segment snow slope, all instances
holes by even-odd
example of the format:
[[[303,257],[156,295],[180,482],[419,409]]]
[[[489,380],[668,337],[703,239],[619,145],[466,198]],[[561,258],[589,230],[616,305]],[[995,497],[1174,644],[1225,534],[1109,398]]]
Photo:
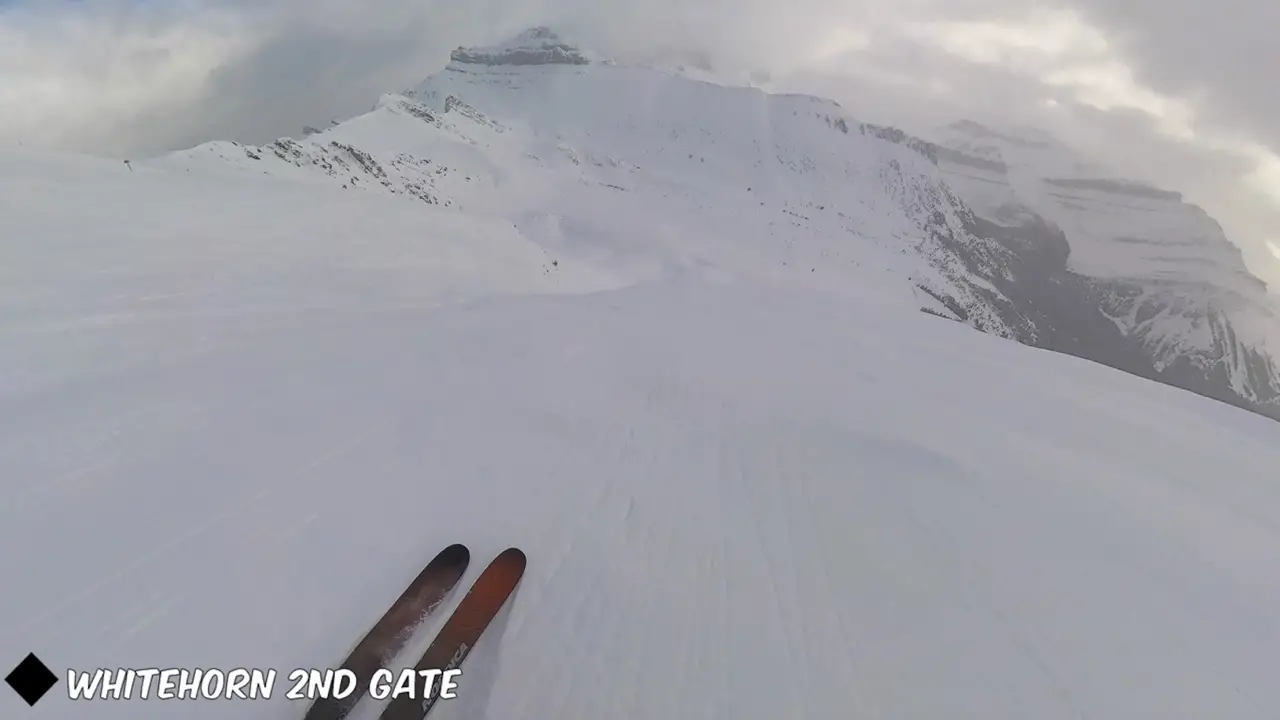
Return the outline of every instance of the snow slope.
[[[502,217],[291,177],[161,162],[129,168],[93,159],[3,155],[0,166],[0,579],[0,660],[14,662],[32,650],[60,671],[67,667],[293,667],[333,665],[431,555],[449,542],[467,542],[479,565],[506,545],[525,548],[531,565],[514,599],[468,659],[458,697],[433,710],[435,720],[743,718],[1266,718],[1280,710],[1280,490],[1280,430],[1260,416],[1071,357],[1030,348],[916,311],[881,267],[851,264],[841,285],[779,272],[764,252],[672,261],[677,243],[607,243],[594,255],[582,236],[551,251]],[[0,691],[0,718],[301,718],[304,702],[77,702],[53,695],[32,710]],[[617,214],[614,225],[633,228],[642,218]]]

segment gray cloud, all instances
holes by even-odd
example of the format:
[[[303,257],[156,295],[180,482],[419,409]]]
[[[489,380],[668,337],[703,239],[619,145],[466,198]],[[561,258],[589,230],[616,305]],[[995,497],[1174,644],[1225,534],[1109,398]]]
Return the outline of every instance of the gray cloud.
[[[0,140],[118,155],[159,152],[216,138],[261,142],[365,111],[380,93],[406,87],[442,66],[454,45],[495,41],[537,22],[558,25],[608,52],[697,52],[729,72],[767,70],[781,89],[814,91],[837,98],[860,118],[918,129],[964,116],[988,123],[1038,125],[1108,161],[1117,171],[1186,193],[1220,218],[1257,273],[1280,284],[1280,261],[1268,249],[1280,212],[1280,85],[1270,79],[1280,55],[1269,33],[1280,24],[1280,5],[1273,0],[1069,0],[1055,4],[1005,0],[657,0],[645,3],[586,0],[385,0],[189,0],[183,3],[94,0],[74,4],[27,1],[0,12]]]
[[[1274,149],[1280,149],[1280,84],[1276,74],[1280,69],[1280,4],[1272,0],[1123,0],[1075,0],[1088,17],[1110,30],[1145,84],[1164,92],[1198,98],[1198,108],[1213,122],[1237,128],[1268,143]]]

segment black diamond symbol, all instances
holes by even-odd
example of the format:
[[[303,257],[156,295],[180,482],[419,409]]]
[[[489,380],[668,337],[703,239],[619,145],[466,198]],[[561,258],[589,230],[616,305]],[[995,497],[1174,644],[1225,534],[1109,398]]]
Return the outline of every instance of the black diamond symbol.
[[[34,706],[57,682],[57,678],[46,665],[42,662],[32,653],[27,655],[5,678],[6,683],[30,706]]]

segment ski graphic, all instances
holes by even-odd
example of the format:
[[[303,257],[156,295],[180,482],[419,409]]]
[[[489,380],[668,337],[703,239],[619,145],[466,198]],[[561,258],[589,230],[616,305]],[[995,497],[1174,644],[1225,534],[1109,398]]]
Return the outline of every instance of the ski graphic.
[[[452,670],[460,666],[492,620],[496,616],[523,576],[527,561],[525,554],[517,548],[509,548],[498,555],[480,575],[415,666],[415,670]],[[427,698],[400,696],[392,700],[380,716],[378,720],[422,720],[438,699],[438,680]]]
[[[464,574],[469,565],[470,555],[468,548],[461,544],[453,544],[441,551],[418,575],[350,653],[341,666],[355,673],[357,680],[356,690],[344,698],[318,698],[305,715],[304,720],[342,720],[366,693],[375,672],[389,664],[404,646],[420,624],[437,609]]]

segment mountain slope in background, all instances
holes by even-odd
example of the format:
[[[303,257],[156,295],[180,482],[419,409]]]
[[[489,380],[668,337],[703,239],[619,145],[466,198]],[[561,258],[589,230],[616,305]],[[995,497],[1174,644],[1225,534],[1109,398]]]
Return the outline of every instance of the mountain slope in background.
[[[946,180],[988,226],[984,234],[1000,238],[1026,260],[1037,282],[1028,284],[1021,304],[1045,307],[1063,332],[1053,336],[1046,346],[1097,359],[1109,356],[1108,364],[1276,416],[1280,413],[1280,381],[1274,351],[1280,316],[1263,282],[1248,272],[1240,250],[1228,241],[1217,222],[1175,193],[1120,179],[1082,160],[1062,144],[1032,133],[1010,134],[969,122],[957,122],[939,133],[938,163]]]
[[[1089,359],[1280,418],[1280,373],[1265,340],[1278,331],[1274,304],[1211,219],[1170,194],[1092,179],[1066,167],[1060,153],[1005,139],[968,122],[955,125],[939,145],[851,118],[834,102],[808,96],[780,95],[700,81],[696,72],[614,63],[568,43],[546,28],[536,28],[494,48],[459,48],[446,68],[405,93],[384,96],[372,112],[300,140],[284,139],[262,148],[215,141],[158,161],[186,168],[235,168],[318,181],[356,191],[372,190],[504,219],[550,253],[644,265],[649,273],[705,269],[845,292],[867,266],[899,280],[893,299],[1007,338]]]

